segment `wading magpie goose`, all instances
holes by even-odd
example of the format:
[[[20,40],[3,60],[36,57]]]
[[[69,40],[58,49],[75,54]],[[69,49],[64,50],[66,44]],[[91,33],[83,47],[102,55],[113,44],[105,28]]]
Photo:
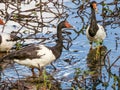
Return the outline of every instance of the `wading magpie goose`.
[[[102,26],[98,24],[97,23],[95,12],[97,11],[97,2],[96,1],[92,1],[90,5],[91,9],[91,18],[90,25],[87,27],[86,32],[87,38],[89,39],[91,47],[92,47],[92,43],[94,42],[98,42],[99,44],[103,44],[102,43],[106,36],[106,33],[103,27],[104,26]]]
[[[41,69],[45,66],[49,64],[55,60],[59,58],[62,52],[63,44],[62,29],[66,28],[70,29],[68,28],[72,28],[72,27],[67,21],[63,21],[59,23],[57,27],[57,37],[58,39],[55,46],[51,47],[45,46],[46,45],[37,44],[33,44],[25,47],[17,51],[11,53],[1,58],[0,61],[7,60],[14,60],[15,63],[16,61],[16,63],[30,67],[32,72],[32,75],[35,76],[34,68],[37,68],[39,71],[39,75],[41,75],[42,74]]]

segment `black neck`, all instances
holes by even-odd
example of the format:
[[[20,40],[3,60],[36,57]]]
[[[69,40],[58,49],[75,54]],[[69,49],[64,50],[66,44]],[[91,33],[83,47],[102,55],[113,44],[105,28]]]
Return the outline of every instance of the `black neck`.
[[[92,7],[91,10],[91,19],[89,31],[90,36],[94,37],[96,34],[99,28],[97,24],[96,18],[95,11]]]
[[[0,45],[2,42],[2,36],[0,34]]]
[[[61,46],[63,45],[63,41],[62,32],[62,26],[59,26],[58,24],[57,31],[57,36],[58,40],[57,41],[57,45],[56,46],[62,45]]]
[[[56,56],[56,59],[60,57],[62,51],[63,43],[62,30],[62,26],[58,25],[57,30],[57,36],[58,40],[56,41],[56,45],[53,47],[51,47],[52,50],[54,55]]]

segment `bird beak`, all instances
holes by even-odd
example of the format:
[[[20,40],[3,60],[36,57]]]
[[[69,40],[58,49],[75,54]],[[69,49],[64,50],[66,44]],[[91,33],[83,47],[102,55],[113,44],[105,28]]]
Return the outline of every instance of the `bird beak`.
[[[0,21],[0,25],[5,25],[5,24],[1,18]]]
[[[67,22],[65,22],[66,27],[69,28],[73,28],[73,26]]]
[[[69,28],[73,28],[74,27],[70,24],[69,23]]]

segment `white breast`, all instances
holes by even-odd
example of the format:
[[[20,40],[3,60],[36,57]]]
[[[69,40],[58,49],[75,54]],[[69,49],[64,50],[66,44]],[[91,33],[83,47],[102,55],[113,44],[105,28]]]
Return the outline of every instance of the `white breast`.
[[[87,38],[91,41],[101,41],[105,39],[106,35],[106,33],[103,27],[104,26],[102,26],[98,24],[97,24],[99,28],[99,29],[94,37],[91,37],[88,32],[90,26],[88,26],[87,30],[86,28],[86,32]]]
[[[11,49],[16,42],[10,41],[6,41],[8,40],[12,39],[11,38],[9,34],[5,33],[2,33],[0,34],[2,38],[2,41],[0,45],[0,51],[6,51]]]

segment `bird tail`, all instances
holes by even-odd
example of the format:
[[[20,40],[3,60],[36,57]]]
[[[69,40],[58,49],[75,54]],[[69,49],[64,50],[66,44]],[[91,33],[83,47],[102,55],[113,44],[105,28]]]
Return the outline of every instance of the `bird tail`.
[[[3,69],[8,68],[14,65],[14,61],[9,58],[9,55],[6,55],[0,58],[0,71],[5,70]]]
[[[0,58],[0,63],[3,62],[7,62],[10,61],[8,62],[12,61],[10,59],[10,55],[4,55],[4,56]]]

